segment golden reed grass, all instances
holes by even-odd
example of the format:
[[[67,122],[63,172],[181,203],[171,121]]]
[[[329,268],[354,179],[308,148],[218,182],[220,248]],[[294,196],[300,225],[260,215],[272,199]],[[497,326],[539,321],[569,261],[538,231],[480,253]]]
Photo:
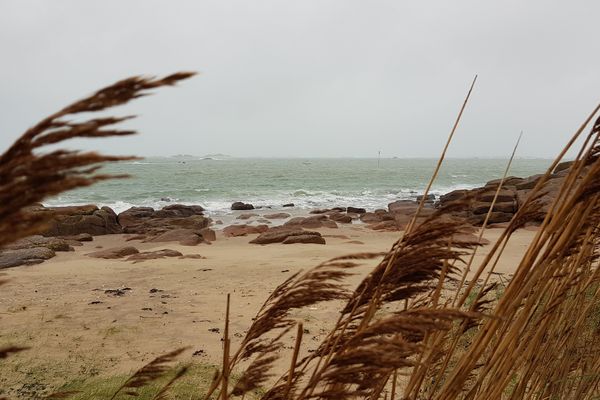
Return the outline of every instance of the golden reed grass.
[[[491,250],[469,276],[475,253],[481,241],[483,231],[472,240],[456,239],[476,230],[460,218],[449,216],[449,212],[464,209],[470,199],[465,198],[446,204],[426,219],[417,213],[399,240],[385,253],[361,253],[334,258],[308,271],[296,273],[276,288],[263,304],[237,350],[231,349],[229,334],[229,295],[226,308],[223,360],[203,398],[238,399],[257,389],[265,389],[260,399],[486,399],[591,399],[599,397],[600,371],[600,276],[598,252],[600,241],[600,118],[595,120],[600,104],[587,118],[530,193]],[[42,163],[31,153],[37,144],[55,143],[74,136],[103,136],[130,133],[102,129],[120,119],[93,120],[84,126],[57,121],[64,115],[109,107],[139,96],[139,91],[172,83],[192,74],[177,74],[162,80],[126,80],[58,113],[31,129],[0,160],[0,191],[7,201],[0,212],[0,239],[6,243],[33,232],[44,221],[20,221],[24,208],[48,195],[109,177],[88,175],[96,169],[74,170],[83,166],[122,158],[82,155],[60,152]],[[518,228],[539,217],[545,185],[556,166],[593,123],[559,191],[509,283],[500,294],[498,283],[492,281],[493,273],[511,237]],[[292,311],[330,300],[343,300],[339,318],[316,351],[301,359],[302,325],[289,316]],[[164,375],[180,349],[155,359],[132,376],[111,398],[138,394],[136,389]],[[284,350],[284,338],[296,326],[297,333],[287,372],[275,380],[272,371],[273,363]],[[344,284],[359,262],[383,258],[353,291]],[[14,193],[28,193],[41,178],[39,168],[56,165],[56,174],[42,192],[15,200]],[[433,183],[475,84],[474,79],[429,184]],[[183,366],[153,398],[168,399],[170,389],[188,370]],[[230,378],[242,360],[249,362],[235,383]],[[22,171],[11,161],[17,156],[31,161]],[[509,171],[510,162],[498,185],[495,199]],[[1,358],[22,348],[0,350]],[[54,132],[45,140],[38,132]],[[104,100],[112,95],[119,100]],[[17,223],[18,231],[8,226]]]

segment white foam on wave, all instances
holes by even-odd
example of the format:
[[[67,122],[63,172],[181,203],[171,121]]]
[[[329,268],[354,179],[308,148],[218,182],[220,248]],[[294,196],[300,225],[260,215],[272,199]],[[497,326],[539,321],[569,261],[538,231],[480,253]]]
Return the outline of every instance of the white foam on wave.
[[[336,190],[328,191],[301,189],[268,193],[261,195],[244,195],[240,193],[238,198],[206,199],[202,194],[206,190],[198,190],[198,199],[182,199],[167,197],[156,199],[145,198],[138,201],[126,200],[117,200],[106,202],[95,202],[99,207],[108,206],[118,213],[122,212],[132,207],[151,207],[155,209],[160,209],[171,204],[200,205],[206,209],[208,214],[214,216],[228,215],[232,213],[231,204],[236,201],[241,201],[252,204],[256,207],[269,208],[276,210],[284,209],[282,204],[293,203],[296,209],[332,208],[338,206],[350,206],[363,207],[370,210],[385,208],[393,201],[415,199],[423,191],[412,188],[405,188],[400,190],[386,189],[366,189],[350,193]],[[70,197],[54,199],[44,204],[51,206],[83,205],[94,203],[94,201],[79,200]],[[462,184],[448,187],[435,187],[429,192],[437,197],[454,190],[461,189],[472,189],[479,186]]]

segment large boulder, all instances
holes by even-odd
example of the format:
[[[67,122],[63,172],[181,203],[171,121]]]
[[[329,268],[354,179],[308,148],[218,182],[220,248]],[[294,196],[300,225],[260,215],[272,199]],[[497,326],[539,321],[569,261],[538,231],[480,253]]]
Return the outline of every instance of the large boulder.
[[[497,203],[510,202],[515,201],[516,197],[516,191],[513,190],[501,189],[496,196],[496,190],[483,191],[483,192],[478,194],[475,199],[479,202],[487,202],[491,203],[495,197]]]
[[[301,235],[295,235],[286,237],[282,244],[295,244],[299,243],[308,244],[319,244],[323,245],[326,244],[326,240],[322,236],[314,235],[308,235],[305,234]]]
[[[347,206],[346,212],[349,213],[363,214],[366,213],[366,209],[362,208],[353,207],[349,206],[348,208]]]
[[[157,236],[170,230],[181,229],[200,230],[210,226],[211,220],[203,215],[203,208],[199,206],[190,206],[178,204],[174,204],[165,207],[160,210],[155,210],[150,207],[133,207],[123,212],[118,215],[118,221],[123,228],[123,233],[145,234],[143,235]]]
[[[279,213],[267,214],[263,215],[264,218],[269,219],[282,219],[289,218],[291,215],[287,213],[285,213],[281,212],[283,213]]]
[[[302,228],[313,229],[320,228],[324,226],[324,222],[328,219],[327,215],[321,214],[311,216],[307,217],[296,217],[292,218],[284,223],[283,226],[287,227],[296,228]]]
[[[392,221],[394,220],[394,216],[386,211],[382,210],[384,212],[369,212],[364,214],[360,216],[360,220],[364,223],[371,224],[380,222],[385,221]]]
[[[159,259],[169,257],[181,257],[184,255],[180,252],[175,250],[167,249],[163,249],[161,250],[151,251],[136,253],[128,257],[126,261],[134,261],[135,263],[147,260]]]
[[[106,249],[86,254],[87,256],[95,258],[112,259],[117,259],[139,253],[139,251],[137,248],[130,246],[121,246],[123,247],[118,247]]]
[[[67,236],[62,236],[58,238],[68,241],[75,241],[82,242],[93,241],[93,237],[91,234],[87,233],[80,233],[82,234]]]
[[[574,162],[575,161],[565,161],[560,163],[558,163],[553,172],[556,174],[562,171],[566,171],[566,170],[570,169]]]
[[[490,213],[490,217],[487,224],[494,224],[498,223],[509,222],[512,218],[514,214],[512,213],[498,212],[494,211]],[[466,220],[473,225],[482,225],[485,220],[487,214],[481,214],[477,215],[473,215]]]
[[[38,216],[45,217],[48,221],[47,228],[41,234],[44,236],[68,236],[86,233],[93,235],[100,235],[122,233],[121,227],[117,221],[117,216],[111,208],[107,207],[98,208],[96,205],[86,205],[84,206],[52,207],[37,206],[28,208],[27,212]]]
[[[216,232],[212,229],[208,228],[204,228],[199,231],[199,232],[203,239],[208,242],[212,242],[216,240]]]
[[[321,234],[319,232],[311,231],[306,231],[300,228],[289,228],[282,227],[278,228],[274,228],[268,231],[261,234],[249,242],[255,244],[261,244],[282,243],[288,238],[292,236],[316,236],[321,237]]]
[[[46,237],[39,235],[34,235],[21,239],[6,246],[6,249],[11,250],[29,249],[30,248],[42,247],[47,248],[54,251],[72,251],[73,249],[69,244],[67,240],[51,237]]]
[[[424,202],[427,203],[433,203],[435,200],[436,199],[434,194],[429,194],[425,197],[424,195],[419,195],[416,197],[416,201],[419,202],[421,202],[424,198]]]
[[[516,189],[519,190],[527,190],[532,189],[536,186],[538,182],[543,176],[543,174],[537,174],[539,175],[534,175],[524,179],[519,183],[516,185]]]
[[[516,186],[524,181],[524,179],[519,177],[509,176],[504,179],[503,184],[503,188],[516,187]],[[500,178],[501,179],[497,179],[487,182],[485,185],[486,187],[497,188],[500,183],[503,180]]]
[[[243,220],[247,220],[254,217],[258,217],[259,215],[260,214],[252,213],[243,213],[239,215],[235,218],[238,219]]]
[[[154,208],[148,207],[132,207],[118,214],[118,221],[121,226],[125,228],[131,226],[138,224],[144,219],[148,219],[154,217],[155,212]]]
[[[329,215],[330,220],[334,221],[334,222],[347,224],[352,223],[352,216],[347,214],[343,214],[338,212],[339,213],[333,213]]]
[[[174,205],[169,205],[162,208],[161,213],[165,214],[166,217],[184,217],[194,215],[202,215],[204,208],[198,205],[192,205],[172,204]]]
[[[204,241],[203,237],[199,231],[191,229],[173,229],[160,234],[146,241],[149,242],[179,242],[180,245],[194,246]]]
[[[32,248],[25,248],[14,250],[7,250],[0,253],[0,269],[25,265],[30,265],[42,263],[42,262],[55,256],[55,252],[49,248],[43,247],[36,247]]]
[[[387,221],[383,221],[369,225],[369,228],[373,230],[382,231],[399,231],[400,229],[397,224],[396,221],[390,220],[385,220]]]
[[[418,207],[418,203],[414,201],[410,200],[399,200],[388,204],[388,209],[391,214],[396,214],[398,213],[407,215],[411,215],[415,213]]]
[[[507,202],[497,202],[494,204],[493,211],[497,211],[507,213],[515,213],[517,209],[517,202],[514,200]],[[492,204],[487,202],[477,202],[472,205],[472,214],[484,214],[488,212]]]
[[[232,237],[245,236],[249,234],[257,234],[262,233],[268,230],[268,225],[258,225],[254,226],[250,225],[231,225],[224,228],[223,231],[224,236],[228,237]]]
[[[445,194],[441,196],[439,200],[440,204],[443,204],[456,201],[462,199],[470,193],[470,190],[464,189],[458,189]]]
[[[231,210],[252,210],[256,208],[252,205],[252,204],[240,202],[238,201],[239,202],[234,202],[231,206]]]

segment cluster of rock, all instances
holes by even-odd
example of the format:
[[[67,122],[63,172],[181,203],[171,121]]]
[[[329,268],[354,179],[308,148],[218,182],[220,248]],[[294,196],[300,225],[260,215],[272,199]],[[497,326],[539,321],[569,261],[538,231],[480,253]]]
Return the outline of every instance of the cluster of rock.
[[[110,207],[99,208],[94,205],[59,207],[45,207],[39,204],[25,211],[36,216],[42,216],[48,221],[46,230],[39,235],[23,239],[6,247],[0,251],[0,268],[36,264],[55,256],[56,252],[73,250],[72,246],[81,245],[81,242],[93,240],[93,236],[124,233],[131,234],[127,240],[137,239],[149,242],[177,242],[182,245],[194,246],[200,243],[210,243],[216,239],[216,233],[210,228],[211,220],[203,215],[203,207],[174,204],[157,211],[149,207],[133,207],[117,215]]]
[[[123,212],[118,215],[118,222],[124,233],[136,234],[129,239],[143,240],[149,242],[178,242],[182,245],[193,246],[203,242],[208,243],[216,239],[215,232],[209,228],[212,220],[203,215],[204,209],[198,205],[190,206],[176,204],[167,206],[160,210],[155,210],[150,207],[133,207]]]
[[[62,236],[77,235],[82,233],[86,233],[94,236],[99,235],[122,233],[122,228],[117,220],[118,216],[111,208],[107,207],[98,208],[97,206],[93,205],[58,207],[45,207],[41,205],[37,205],[25,210],[34,216],[42,216],[45,220],[49,221],[48,226],[43,235],[46,236]]]
[[[205,216],[203,207],[174,204],[158,210],[148,207],[133,207],[117,215],[111,208],[91,205],[66,207],[45,207],[41,205],[30,207],[26,212],[43,217],[49,222],[46,230],[39,236],[33,236],[14,243],[0,251],[0,268],[39,263],[54,256],[57,251],[69,251],[82,242],[92,240],[92,236],[123,233],[129,235],[127,240],[142,240],[146,242],[177,242],[182,245],[194,246],[200,243],[210,243],[216,239],[215,231],[210,229],[211,219]],[[238,215],[237,219],[244,220],[259,216],[258,225],[238,224],[225,227],[222,234],[227,237],[259,235],[249,242],[255,244],[281,243],[285,244],[302,243],[325,244],[325,240],[321,234],[312,229],[327,228],[337,228],[339,224],[350,224],[356,221],[364,223],[368,228],[379,231],[402,231],[414,216],[421,198],[416,200],[401,200],[390,203],[387,208],[368,212],[364,208],[352,207],[341,207],[314,210],[307,216],[292,217],[289,213],[280,212],[261,215],[254,213],[245,213]],[[420,211],[417,223],[451,203],[460,203],[462,208],[449,212],[454,216],[462,217],[475,226],[481,225],[492,205],[500,180],[494,180],[479,188],[468,190],[458,190],[442,195],[436,203],[435,196],[429,195],[424,201],[425,207]],[[535,175],[526,178],[510,177],[505,179],[497,196],[488,224],[498,226],[509,222],[525,201],[542,176]],[[532,224],[539,223],[555,197],[572,163],[567,162],[558,165],[543,187],[543,195],[538,198],[539,216],[528,222]],[[108,254],[108,258],[129,256],[136,260],[182,255],[178,252],[166,249],[149,254],[141,253],[131,246],[95,253],[94,257]],[[235,202],[230,209],[248,211],[257,209],[250,203]],[[281,226],[269,227],[270,221],[288,219]],[[282,206],[289,207],[295,206],[290,203]]]
[[[492,226],[502,226],[511,220],[514,215],[529,197],[531,191],[544,175],[540,174],[525,178],[513,177],[508,177],[503,181],[487,223]],[[482,225],[491,207],[501,180],[497,179],[489,182],[485,186],[470,190],[457,190],[441,196],[437,206],[441,208],[452,202],[464,202],[462,211],[454,211],[450,214],[464,218],[473,225],[478,226]],[[532,216],[528,224],[535,225],[540,223],[544,218],[550,206],[556,197],[572,163],[567,161],[558,165],[544,184],[541,192],[543,195],[536,198],[537,208],[537,214]]]

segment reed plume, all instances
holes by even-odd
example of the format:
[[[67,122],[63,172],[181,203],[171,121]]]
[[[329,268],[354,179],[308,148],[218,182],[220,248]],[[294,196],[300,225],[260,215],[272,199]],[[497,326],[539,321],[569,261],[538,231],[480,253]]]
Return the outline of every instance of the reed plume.
[[[91,185],[102,180],[124,177],[97,173],[101,163],[127,160],[133,158],[126,156],[109,156],[91,152],[83,152],[63,150],[55,150],[45,153],[40,152],[46,145],[56,145],[73,138],[92,138],[131,135],[134,131],[115,128],[114,125],[133,117],[109,117],[85,119],[81,123],[68,120],[83,113],[103,111],[109,108],[124,104],[134,99],[148,95],[150,90],[160,87],[172,85],[195,74],[188,72],[180,72],[161,78],[131,77],[104,88],[91,95],[68,106],[44,119],[29,129],[8,149],[0,157],[0,247],[26,236],[37,233],[43,230],[48,217],[39,213],[28,213],[27,208],[40,202],[44,199],[75,188]]]

